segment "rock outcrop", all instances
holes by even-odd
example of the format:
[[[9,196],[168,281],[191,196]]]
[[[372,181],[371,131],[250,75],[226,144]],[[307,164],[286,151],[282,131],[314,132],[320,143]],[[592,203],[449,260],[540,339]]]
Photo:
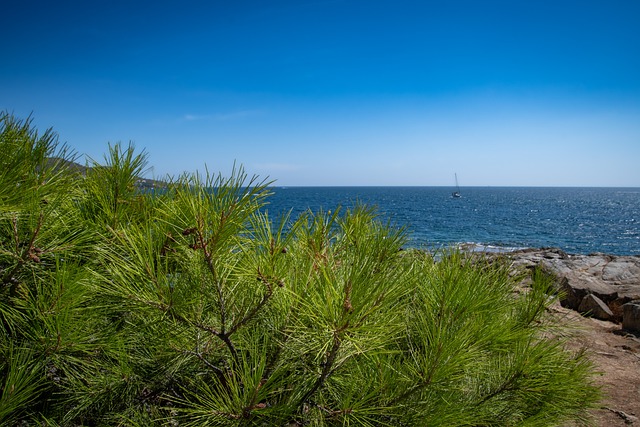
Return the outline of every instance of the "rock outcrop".
[[[603,391],[602,406],[589,412],[594,416],[594,425],[622,427],[631,425],[640,426],[638,419],[640,404],[640,297],[640,256],[612,256],[598,253],[589,255],[571,255],[557,249],[532,249],[492,256],[504,256],[509,258],[515,272],[540,266],[543,270],[555,277],[557,286],[566,296],[562,301],[564,308],[554,304],[549,309],[550,315],[565,319],[574,328],[566,346],[576,351],[586,349],[598,375],[594,376],[594,380]],[[575,426],[573,424],[563,424],[563,427]]]
[[[623,328],[630,331],[640,331],[640,301],[633,301],[623,305]]]
[[[570,255],[558,249],[528,249],[502,254],[509,258],[515,267],[532,269],[539,266],[545,271],[557,278],[558,287],[563,295],[561,305],[600,319],[622,323],[624,328],[636,333],[640,332],[640,256],[616,256],[599,253],[587,255]],[[631,316],[637,316],[638,320],[632,321]]]

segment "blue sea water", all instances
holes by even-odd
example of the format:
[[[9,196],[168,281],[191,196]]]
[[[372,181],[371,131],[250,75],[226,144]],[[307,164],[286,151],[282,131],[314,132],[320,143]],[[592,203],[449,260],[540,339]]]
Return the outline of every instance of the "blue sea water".
[[[430,250],[463,244],[480,249],[498,251],[532,247],[558,247],[569,253],[584,254],[599,252],[621,255],[640,255],[640,188],[467,187],[461,190],[462,198],[451,198],[452,189],[444,187],[274,187],[266,209],[272,218],[291,211],[294,218],[305,211],[334,210],[340,206],[346,208],[360,202],[375,206],[384,219],[390,219],[393,224],[407,227],[410,238],[409,246]]]

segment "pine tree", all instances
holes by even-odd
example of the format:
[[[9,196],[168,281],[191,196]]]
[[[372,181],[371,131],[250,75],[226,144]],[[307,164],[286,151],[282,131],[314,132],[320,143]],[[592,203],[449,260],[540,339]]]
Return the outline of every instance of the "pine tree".
[[[407,234],[366,206],[307,213],[298,218],[270,218],[267,209],[270,182],[249,176],[238,166],[229,177],[210,174],[185,174],[157,192],[141,191],[134,185],[146,166],[147,155],[131,146],[110,145],[102,165],[94,161],[84,173],[71,165],[74,158],[51,130],[39,136],[28,120],[22,122],[5,113],[0,120],[0,319],[0,423],[6,425],[37,424],[55,426],[99,425],[240,426],[263,425],[552,426],[570,420],[586,422],[586,410],[597,401],[597,389],[592,385],[588,357],[565,350],[563,340],[545,332],[558,326],[544,312],[554,298],[553,281],[541,274],[535,274],[528,292],[514,292],[519,283],[506,264],[454,252],[433,255],[406,249]]]

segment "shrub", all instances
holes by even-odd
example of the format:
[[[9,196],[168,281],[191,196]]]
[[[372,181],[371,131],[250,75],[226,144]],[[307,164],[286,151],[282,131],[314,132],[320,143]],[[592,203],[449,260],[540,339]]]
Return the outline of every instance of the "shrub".
[[[5,114],[1,117],[0,155],[7,172],[0,174],[0,315],[3,323],[0,333],[0,423],[12,425],[28,422],[46,425],[339,425],[548,426],[570,420],[585,421],[585,410],[595,403],[598,395],[590,377],[590,363],[584,354],[565,351],[562,340],[547,338],[544,312],[550,303],[547,281],[539,274],[528,293],[513,292],[517,283],[504,264],[483,262],[452,251],[437,258],[415,250],[400,250],[408,243],[405,231],[384,221],[369,206],[271,219],[264,208],[269,196],[269,182],[248,177],[242,168],[235,168],[230,177],[190,174],[175,180],[159,193],[135,191],[135,179],[146,163],[146,155],[117,144],[110,146],[103,166],[95,164],[84,176],[70,167],[65,149],[57,151],[56,137],[50,130],[40,137],[29,125]]]

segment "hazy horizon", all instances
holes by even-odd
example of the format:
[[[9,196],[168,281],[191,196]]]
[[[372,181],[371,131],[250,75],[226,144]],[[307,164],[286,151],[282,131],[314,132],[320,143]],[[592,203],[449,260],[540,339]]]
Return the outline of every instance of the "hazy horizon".
[[[40,132],[51,126],[70,147],[99,161],[107,150],[107,143],[130,142],[149,153],[149,179],[207,169],[229,175],[234,163],[243,165],[248,174],[277,180],[274,186],[454,186],[454,172],[458,174],[461,187],[640,187],[640,1],[544,1],[527,3],[502,1],[404,1],[318,0],[142,2],[73,0],[60,3],[41,1],[13,2],[5,6],[0,21],[0,36],[6,41],[0,66],[0,109],[24,119],[31,115]]]

